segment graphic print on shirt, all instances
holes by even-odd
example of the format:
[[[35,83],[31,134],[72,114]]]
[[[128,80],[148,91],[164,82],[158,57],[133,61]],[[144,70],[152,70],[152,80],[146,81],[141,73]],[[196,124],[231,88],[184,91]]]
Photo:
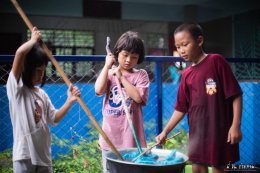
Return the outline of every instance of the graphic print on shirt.
[[[121,115],[125,115],[125,113],[123,109],[123,106],[120,94],[119,95],[119,90],[117,86],[113,86],[115,87],[112,87],[109,93],[109,103],[110,109],[107,110],[107,113],[110,115],[115,116],[117,117]],[[127,96],[126,95],[123,89],[122,90],[122,91],[126,101],[126,104],[129,110],[130,110],[131,103],[131,99]]]
[[[36,106],[35,110],[35,114],[34,117],[35,115],[34,119],[35,117],[35,122],[38,123],[42,117],[42,113],[43,111],[42,110],[43,104],[38,100],[33,101],[35,102],[35,108]]]
[[[216,83],[212,78],[208,78],[206,82],[205,81],[206,88],[206,92],[208,95],[212,95],[216,93],[217,91],[216,87],[217,89]]]

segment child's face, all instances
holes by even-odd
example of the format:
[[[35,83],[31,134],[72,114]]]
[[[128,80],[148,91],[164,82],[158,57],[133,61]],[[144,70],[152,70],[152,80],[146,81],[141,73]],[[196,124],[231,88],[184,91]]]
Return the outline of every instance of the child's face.
[[[34,74],[32,81],[33,79],[33,83],[34,85],[41,84],[42,80],[43,79],[46,68],[46,67],[44,64],[43,66],[37,67],[35,71],[35,76]]]
[[[139,55],[140,54],[133,53],[127,52],[129,51],[122,50],[118,55],[118,62],[121,68],[128,71],[132,70],[137,64],[138,63]]]
[[[201,48],[203,41],[200,36],[197,40],[194,40],[194,39],[190,33],[186,31],[182,31],[177,33],[174,35],[175,40],[175,44],[178,52],[181,57],[186,61],[191,61],[196,60],[199,55],[201,51]]]

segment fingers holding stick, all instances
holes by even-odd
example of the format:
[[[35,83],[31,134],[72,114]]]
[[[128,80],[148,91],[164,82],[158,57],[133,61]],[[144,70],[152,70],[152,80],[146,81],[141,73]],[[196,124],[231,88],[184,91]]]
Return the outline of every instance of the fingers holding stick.
[[[115,64],[116,60],[110,49],[110,37],[107,37],[106,42],[106,50],[107,54],[105,64],[108,68],[113,68],[113,64]]]

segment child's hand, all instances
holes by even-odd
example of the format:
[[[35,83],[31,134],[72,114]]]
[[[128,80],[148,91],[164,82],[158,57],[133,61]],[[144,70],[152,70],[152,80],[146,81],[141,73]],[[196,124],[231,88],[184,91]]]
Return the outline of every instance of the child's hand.
[[[114,55],[112,53],[108,53],[106,57],[105,65],[109,70],[112,66],[116,61]]]
[[[242,133],[240,129],[240,127],[231,126],[231,128],[229,129],[227,142],[231,144],[235,144],[240,142],[242,139]]]
[[[167,134],[163,131],[155,138],[157,143],[160,145],[164,144],[167,137]]]
[[[79,89],[75,86],[71,86],[73,85],[71,83],[67,92],[68,97],[68,101],[71,103],[75,102],[77,97],[80,97],[80,93],[81,94]]]
[[[120,70],[120,67],[119,66],[117,67],[113,65],[112,68],[112,74],[115,75],[119,80],[121,78],[122,74]]]
[[[37,42],[41,39],[41,33],[38,29],[37,27],[33,27],[31,36],[31,40]]]

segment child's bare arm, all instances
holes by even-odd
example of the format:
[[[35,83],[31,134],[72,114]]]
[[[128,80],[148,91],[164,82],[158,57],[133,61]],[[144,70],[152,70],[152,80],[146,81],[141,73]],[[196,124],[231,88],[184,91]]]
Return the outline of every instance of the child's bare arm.
[[[137,88],[130,83],[124,76],[121,76],[120,80],[126,91],[127,95],[131,98],[137,103],[142,103],[143,101],[139,91],[138,88]]]
[[[106,61],[104,66],[95,83],[95,92],[97,95],[101,95],[105,93],[107,86],[108,74],[109,70],[112,66],[112,65],[115,61],[115,60],[114,56],[110,53],[106,56]]]
[[[143,102],[140,92],[137,87],[133,86],[122,74],[120,70],[120,66],[119,66],[115,68],[113,68],[113,72],[116,76],[114,77],[117,77],[121,82],[125,89],[127,95],[137,103],[141,103]]]
[[[234,144],[240,142],[242,139],[242,133],[240,128],[241,124],[242,110],[242,95],[238,95],[240,96],[236,96],[233,101],[233,121],[228,134],[228,138],[227,142],[231,142],[229,143]]]
[[[184,117],[185,113],[175,110],[173,113],[173,115],[172,115],[170,120],[164,129],[156,138],[157,143],[162,144],[164,143],[166,138],[167,138],[168,132],[169,134],[171,130],[180,122],[183,117]]]
[[[35,27],[34,27],[32,31],[32,35],[30,40],[26,42],[17,49],[14,60],[12,68],[12,71],[17,81],[20,79],[22,71],[23,71],[23,63],[25,58],[28,53],[32,48],[35,44],[37,42],[40,40],[41,34],[39,30]]]
[[[72,83],[69,87],[69,88],[67,92],[68,97],[66,101],[62,107],[58,110],[55,116],[55,118],[54,122],[57,123],[66,115],[68,111],[71,107],[74,102],[76,101],[76,97],[79,97],[80,96],[80,92],[78,88],[74,86],[73,88]]]

